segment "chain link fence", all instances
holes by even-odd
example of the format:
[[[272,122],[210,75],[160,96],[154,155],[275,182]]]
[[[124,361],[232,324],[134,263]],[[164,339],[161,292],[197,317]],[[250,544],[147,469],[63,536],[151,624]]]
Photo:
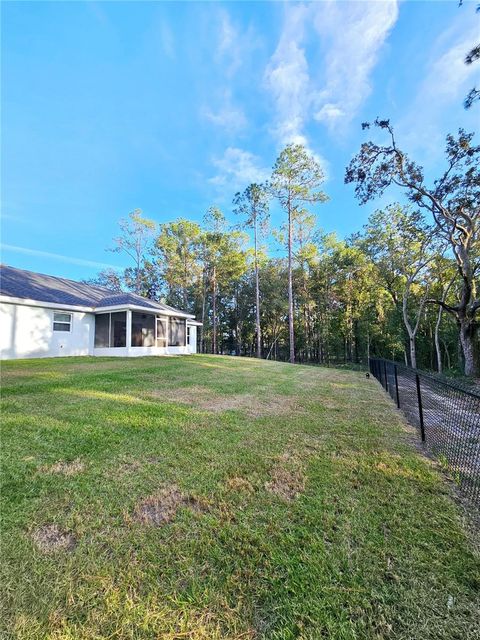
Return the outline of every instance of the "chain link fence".
[[[480,508],[480,394],[449,382],[443,381],[434,376],[388,360],[373,358],[369,362],[370,372],[382,385],[403,412],[409,421],[419,429],[420,437],[427,448],[451,474],[464,494]]]

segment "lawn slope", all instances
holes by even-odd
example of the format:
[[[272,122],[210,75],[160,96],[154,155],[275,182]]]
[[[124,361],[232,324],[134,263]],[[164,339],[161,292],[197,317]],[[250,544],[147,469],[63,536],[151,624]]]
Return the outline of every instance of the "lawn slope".
[[[181,638],[212,640],[250,638],[462,640],[480,637],[480,565],[462,529],[460,516],[438,471],[411,446],[402,419],[376,381],[354,372],[214,356],[174,358],[106,359],[76,358],[10,362],[2,367],[2,604],[0,638],[68,640]]]

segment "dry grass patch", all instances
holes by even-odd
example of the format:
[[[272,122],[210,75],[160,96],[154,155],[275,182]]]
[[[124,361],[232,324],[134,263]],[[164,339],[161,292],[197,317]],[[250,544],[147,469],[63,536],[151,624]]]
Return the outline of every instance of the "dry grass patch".
[[[138,459],[133,459],[123,458],[118,461],[115,466],[114,471],[114,475],[118,474],[122,474],[135,473],[140,471],[147,465],[153,465],[157,464],[161,462],[162,458],[155,456],[148,456],[140,460]]]
[[[32,539],[38,548],[44,553],[50,553],[62,550],[72,550],[76,544],[76,540],[72,533],[62,530],[55,524],[49,524],[38,528],[32,532]]]
[[[195,498],[184,494],[174,485],[166,487],[156,494],[148,497],[135,506],[133,517],[134,521],[139,522],[146,525],[161,526],[170,522],[174,519],[179,509],[183,507],[198,513],[204,512],[208,509],[207,504]]]
[[[85,465],[81,460],[77,459],[71,461],[59,461],[51,465],[46,465],[41,467],[39,470],[46,473],[59,474],[67,476],[71,476],[84,471]]]
[[[274,465],[271,471],[271,480],[265,483],[265,489],[280,498],[288,502],[293,501],[305,489],[305,479],[302,466],[299,461],[298,457],[294,453],[286,452],[278,459],[278,463]]]
[[[232,477],[227,480],[226,486],[229,490],[237,492],[243,492],[252,493],[254,492],[254,488],[250,481],[244,478],[240,477]]]
[[[151,396],[164,401],[179,403],[194,407],[204,411],[217,412],[232,410],[241,410],[252,418],[275,415],[282,415],[298,411],[301,407],[296,403],[296,398],[280,395],[270,394],[260,397],[253,394],[245,394],[225,395],[219,394],[205,387],[193,386],[152,392]]]

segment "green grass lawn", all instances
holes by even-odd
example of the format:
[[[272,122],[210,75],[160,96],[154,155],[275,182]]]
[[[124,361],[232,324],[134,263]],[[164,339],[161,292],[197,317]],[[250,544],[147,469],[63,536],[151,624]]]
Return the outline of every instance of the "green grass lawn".
[[[227,357],[193,356],[177,358],[110,359],[74,358],[10,362],[3,365],[2,430],[3,473],[2,506],[2,638],[69,640],[114,639],[183,639],[252,638],[460,640],[480,638],[480,566],[444,480],[430,462],[415,451],[403,421],[378,383],[360,373]]]

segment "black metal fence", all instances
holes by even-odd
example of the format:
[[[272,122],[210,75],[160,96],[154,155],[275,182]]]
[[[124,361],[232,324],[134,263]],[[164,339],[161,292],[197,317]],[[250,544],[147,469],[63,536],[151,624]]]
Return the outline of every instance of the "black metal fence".
[[[421,439],[432,454],[445,466],[466,496],[480,507],[480,394],[442,380],[434,376],[385,359],[370,359],[369,364],[370,372],[382,385],[406,416],[410,423],[418,427]]]

